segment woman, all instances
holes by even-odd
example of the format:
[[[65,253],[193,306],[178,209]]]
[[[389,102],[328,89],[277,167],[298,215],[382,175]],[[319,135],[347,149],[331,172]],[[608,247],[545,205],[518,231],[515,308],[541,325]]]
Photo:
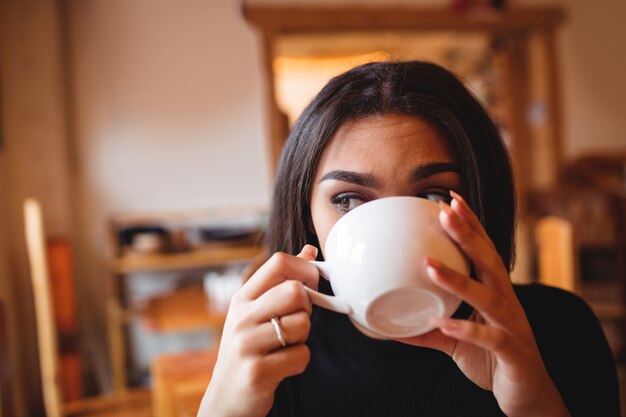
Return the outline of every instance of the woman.
[[[508,157],[497,130],[479,103],[451,73],[433,64],[420,62],[388,63],[366,64],[332,79],[305,110],[292,131],[283,152],[275,183],[268,239],[273,256],[253,274],[233,298],[224,329],[218,360],[198,415],[205,416],[537,416],[619,415],[616,375],[612,357],[598,322],[585,304],[569,293],[537,285],[514,288],[508,274],[513,263],[515,202],[512,176]],[[369,339],[354,328],[346,316],[312,307],[302,285],[330,292],[327,283],[318,280],[318,270],[307,261],[322,258],[324,241],[332,225],[345,213],[366,201],[394,195],[411,195],[441,202],[440,224],[473,263],[472,277],[459,275],[435,260],[429,258],[427,272],[434,283],[467,302],[453,317],[433,320],[437,329],[422,336],[394,341]]]

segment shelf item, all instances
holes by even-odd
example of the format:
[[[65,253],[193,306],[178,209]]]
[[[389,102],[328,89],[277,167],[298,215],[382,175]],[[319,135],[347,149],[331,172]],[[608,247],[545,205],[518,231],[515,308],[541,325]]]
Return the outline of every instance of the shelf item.
[[[113,257],[120,257],[130,253],[138,254],[169,253],[186,252],[207,245],[220,244],[247,245],[256,246],[260,240],[260,236],[267,222],[267,215],[260,209],[214,209],[213,210],[181,211],[166,213],[143,213],[117,214],[111,218],[110,223]]]

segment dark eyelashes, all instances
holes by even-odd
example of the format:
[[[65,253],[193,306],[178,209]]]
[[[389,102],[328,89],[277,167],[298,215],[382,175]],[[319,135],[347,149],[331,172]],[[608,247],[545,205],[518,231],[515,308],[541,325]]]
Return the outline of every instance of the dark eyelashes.
[[[337,195],[331,199],[331,203],[339,213],[344,214],[348,212],[359,205],[367,201],[367,198],[362,195],[355,193],[348,192],[344,192]]]
[[[433,190],[422,192],[416,196],[427,199],[435,202],[442,201],[450,205],[452,198],[448,189],[442,189],[440,190]]]
[[[344,214],[364,203],[372,199],[360,193],[352,192],[343,192],[338,194],[337,194],[330,199],[330,202],[339,213]],[[452,198],[450,194],[450,190],[447,188],[435,188],[437,189],[424,190],[417,194],[416,197],[425,199],[437,203],[442,201],[450,205]]]
[[[367,198],[361,194],[349,192],[344,192],[346,193],[342,193],[338,194],[331,199],[331,202],[335,203],[347,198],[352,198],[364,200],[367,200]]]

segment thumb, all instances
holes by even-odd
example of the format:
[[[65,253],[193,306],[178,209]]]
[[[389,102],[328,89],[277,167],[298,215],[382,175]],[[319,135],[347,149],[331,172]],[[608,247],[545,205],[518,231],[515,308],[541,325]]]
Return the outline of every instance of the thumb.
[[[303,247],[301,251],[297,256],[297,257],[302,258],[308,260],[315,260],[317,256],[318,252],[318,248],[312,245],[307,244]]]

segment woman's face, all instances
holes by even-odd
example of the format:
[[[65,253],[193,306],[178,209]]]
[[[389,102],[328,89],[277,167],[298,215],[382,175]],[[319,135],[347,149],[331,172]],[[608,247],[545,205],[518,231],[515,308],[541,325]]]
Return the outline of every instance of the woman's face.
[[[389,114],[346,122],[340,127],[324,150],[317,167],[311,193],[311,209],[313,225],[323,252],[326,238],[332,226],[343,214],[365,202],[384,197],[395,196],[415,196],[438,201],[449,201],[449,189],[461,193],[462,182],[453,152],[447,141],[435,128],[421,119],[413,116]]]

